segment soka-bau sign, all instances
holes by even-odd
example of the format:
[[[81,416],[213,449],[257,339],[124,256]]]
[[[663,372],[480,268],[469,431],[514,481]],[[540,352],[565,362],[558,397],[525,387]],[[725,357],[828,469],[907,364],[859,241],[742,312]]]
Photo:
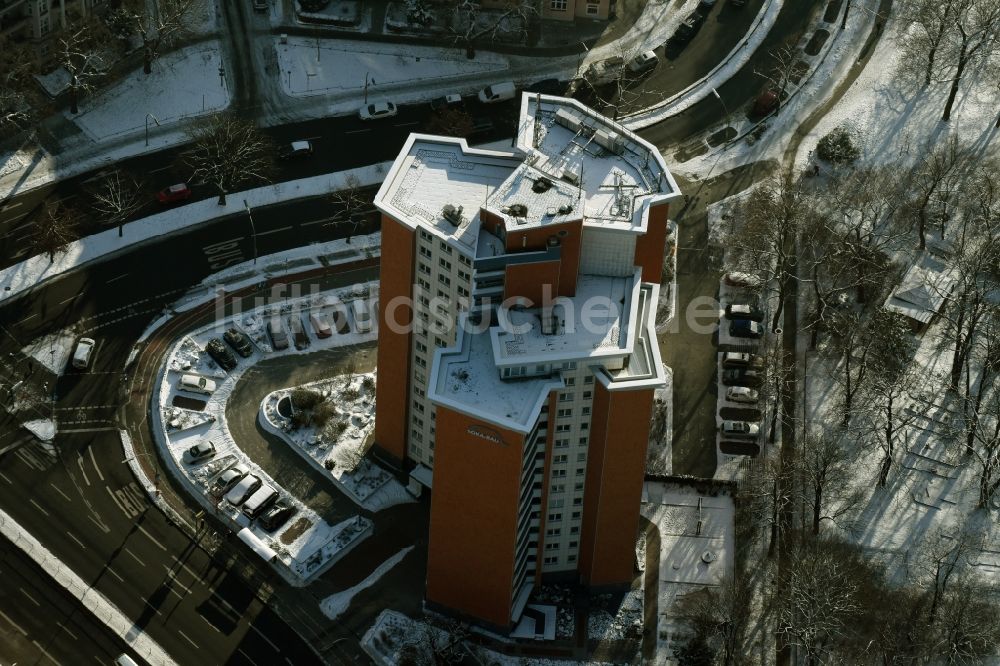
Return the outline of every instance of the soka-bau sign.
[[[499,432],[496,430],[487,426],[477,425],[472,425],[467,428],[467,433],[471,435],[505,447],[507,444],[503,440]]]

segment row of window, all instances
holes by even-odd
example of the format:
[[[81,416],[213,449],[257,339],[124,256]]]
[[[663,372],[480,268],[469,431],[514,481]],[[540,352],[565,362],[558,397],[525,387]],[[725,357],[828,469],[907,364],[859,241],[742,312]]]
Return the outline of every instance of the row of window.
[[[553,456],[553,464],[563,464],[568,462],[568,454],[558,454]],[[577,452],[576,462],[585,462],[587,454],[585,451]],[[582,470],[578,469],[577,471],[579,472]]]
[[[550,0],[550,9],[553,11],[566,11],[568,8],[568,0]],[[586,6],[586,14],[595,16],[599,14],[599,4],[588,3]]]
[[[553,555],[549,556],[545,556],[543,562],[547,565],[554,565],[559,564],[561,558],[557,555]],[[567,563],[572,564],[576,562],[577,558],[577,554],[571,554],[567,556]]]

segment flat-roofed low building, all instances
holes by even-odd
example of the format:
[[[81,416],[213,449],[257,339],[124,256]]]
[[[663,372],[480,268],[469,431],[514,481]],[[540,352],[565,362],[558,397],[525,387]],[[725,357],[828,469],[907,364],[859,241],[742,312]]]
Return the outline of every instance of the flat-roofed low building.
[[[666,381],[653,327],[671,203],[680,194],[656,147],[570,98],[524,95],[514,150],[510,153],[469,148],[462,139],[416,135],[409,138],[375,199],[383,215],[376,443],[383,455],[411,472],[432,493],[427,584],[427,603],[502,629],[516,622],[532,589],[543,579],[573,580],[601,589],[630,584],[653,391]]]

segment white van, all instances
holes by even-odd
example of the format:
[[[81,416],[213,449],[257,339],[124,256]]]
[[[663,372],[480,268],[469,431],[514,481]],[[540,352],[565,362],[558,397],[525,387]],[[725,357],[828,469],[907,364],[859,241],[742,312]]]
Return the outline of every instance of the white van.
[[[356,325],[356,330],[360,333],[369,333],[372,329],[371,308],[366,300],[358,298],[352,301],[352,309]]]
[[[242,510],[244,514],[250,519],[254,519],[274,502],[277,498],[278,494],[276,490],[267,484],[263,484],[244,502]]]
[[[210,379],[194,374],[183,374],[178,381],[178,388],[187,391],[206,394],[211,394],[217,387],[216,382]]]
[[[89,365],[91,355],[95,346],[95,342],[92,338],[82,337],[77,343],[72,358],[72,366],[77,369],[86,369]]]
[[[253,475],[247,475],[225,495],[226,501],[233,506],[239,506],[245,502],[252,493],[259,489],[262,484],[262,480]]]
[[[503,82],[488,86],[479,91],[478,98],[481,102],[486,104],[497,103],[515,98],[517,90],[514,82]]]
[[[115,666],[138,666],[137,662],[136,662],[130,657],[126,654],[123,653],[117,657],[114,661]]]

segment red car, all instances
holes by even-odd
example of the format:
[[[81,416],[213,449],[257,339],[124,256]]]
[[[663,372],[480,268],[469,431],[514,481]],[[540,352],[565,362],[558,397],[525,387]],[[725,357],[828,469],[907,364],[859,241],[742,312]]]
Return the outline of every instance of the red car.
[[[191,190],[186,183],[179,183],[168,187],[157,193],[157,199],[162,204],[172,203],[186,200],[190,198],[192,194]]]

